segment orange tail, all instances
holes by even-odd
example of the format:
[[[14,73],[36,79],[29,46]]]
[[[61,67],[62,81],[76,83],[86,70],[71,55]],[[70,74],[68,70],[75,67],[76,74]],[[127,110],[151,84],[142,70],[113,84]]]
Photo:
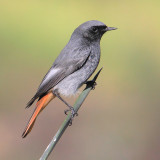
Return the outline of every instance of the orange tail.
[[[24,139],[31,130],[33,126],[38,115],[48,104],[54,97],[55,99],[55,95],[51,92],[48,93],[48,94],[43,97],[37,102],[36,107],[27,125],[22,135],[22,139],[23,137]]]

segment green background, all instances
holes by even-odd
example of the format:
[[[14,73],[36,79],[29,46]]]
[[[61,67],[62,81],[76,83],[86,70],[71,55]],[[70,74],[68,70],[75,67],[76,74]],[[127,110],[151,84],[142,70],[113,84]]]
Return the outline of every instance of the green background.
[[[119,1],[114,0],[110,1],[100,0],[83,0],[79,1],[71,0],[62,1],[40,0],[27,0],[22,1],[18,0],[0,0],[0,159],[25,160],[39,158],[50,141],[65,118],[64,111],[67,107],[57,99],[51,102],[47,108],[43,111],[37,120],[32,132],[24,139],[20,137],[30,116],[35,106],[25,110],[26,104],[34,94],[43,77],[50,67],[57,56],[68,41],[74,29],[83,22],[90,20],[99,20],[111,27],[117,27],[118,30],[109,32],[104,35],[101,41],[101,61],[98,68],[103,66],[103,70],[98,79],[96,89],[92,91],[79,111],[79,116],[75,118],[72,127],[69,127],[52,153],[49,159],[60,160],[66,159],[75,160],[95,160],[99,159],[104,160],[160,160],[160,68],[160,0],[131,1],[123,0]],[[66,99],[70,104],[74,103],[76,97]]]

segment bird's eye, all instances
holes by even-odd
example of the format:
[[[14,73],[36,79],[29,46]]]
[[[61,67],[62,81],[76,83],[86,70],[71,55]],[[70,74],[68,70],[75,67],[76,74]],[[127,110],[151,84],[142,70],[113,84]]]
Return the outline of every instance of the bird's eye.
[[[93,32],[97,33],[98,32],[98,28],[94,27],[92,29]]]

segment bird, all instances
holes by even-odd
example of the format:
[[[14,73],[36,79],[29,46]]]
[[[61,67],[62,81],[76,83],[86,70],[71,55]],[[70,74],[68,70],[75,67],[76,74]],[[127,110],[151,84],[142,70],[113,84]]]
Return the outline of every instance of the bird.
[[[71,112],[72,118],[77,114],[72,106],[67,103],[61,96],[66,96],[64,97],[75,95],[79,90],[82,85],[87,83],[89,79],[96,69],[99,63],[100,59],[100,41],[103,35],[108,31],[114,30],[118,28],[113,27],[109,27],[102,22],[95,20],[91,20],[83,23],[74,30],[67,45],[64,47],[43,79],[38,88],[37,91],[31,100],[27,104],[26,108],[28,108],[37,100],[36,106],[34,111],[22,135],[22,138],[26,137],[30,131],[31,131],[36,119],[39,114],[50,102],[52,100],[57,97],[66,104],[70,108],[64,111],[66,115],[69,110]]]

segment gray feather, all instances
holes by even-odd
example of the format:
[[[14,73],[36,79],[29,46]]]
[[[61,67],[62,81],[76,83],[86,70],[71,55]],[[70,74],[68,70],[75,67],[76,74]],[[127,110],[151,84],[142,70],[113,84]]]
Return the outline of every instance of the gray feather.
[[[58,64],[57,62],[56,64],[56,60],[55,62],[42,81],[35,96],[35,97],[39,97],[41,96],[55,86],[62,80],[66,77],[79,69],[84,65],[88,58],[90,54],[90,48],[82,50],[79,52],[84,52],[83,56],[78,56],[74,58],[75,59],[71,59],[67,57],[66,59],[60,59]],[[57,70],[58,71],[54,74],[50,76],[50,74],[55,70]],[[78,49],[76,54],[75,55],[77,54],[78,55]],[[48,79],[46,78],[49,77]]]
[[[27,106],[29,107],[37,98],[40,98],[44,96],[50,89],[56,90],[61,94],[66,95],[66,96],[75,94],[80,86],[88,80],[88,79],[93,73],[97,67],[99,63],[100,57],[100,41],[102,36],[105,32],[109,30],[107,26],[103,23],[99,21],[93,20],[94,21],[89,21],[82,24],[74,30],[74,31],[68,43],[61,52],[57,58],[48,72],[43,79],[35,95],[29,102]]]

